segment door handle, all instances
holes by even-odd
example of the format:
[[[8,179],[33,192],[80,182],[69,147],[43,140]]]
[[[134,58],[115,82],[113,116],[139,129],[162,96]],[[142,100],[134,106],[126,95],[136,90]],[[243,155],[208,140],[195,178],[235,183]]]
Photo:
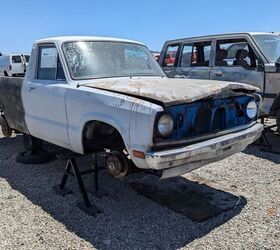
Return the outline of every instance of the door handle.
[[[174,78],[187,78],[187,76],[185,75],[175,75]]]
[[[36,84],[30,84],[29,87],[29,92],[30,92],[36,89]]]
[[[217,76],[223,76],[223,72],[218,70],[213,72],[215,73],[214,74]]]

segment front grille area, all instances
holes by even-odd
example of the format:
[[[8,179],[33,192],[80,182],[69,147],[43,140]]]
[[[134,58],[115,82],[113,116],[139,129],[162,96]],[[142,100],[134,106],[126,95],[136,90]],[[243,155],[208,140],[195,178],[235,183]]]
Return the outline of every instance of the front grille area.
[[[202,107],[197,113],[195,117],[194,126],[193,126],[195,134],[203,134],[208,132],[211,123],[212,111],[209,107]]]
[[[174,121],[174,129],[171,135],[167,138],[154,138],[156,141],[170,139],[185,139],[196,136],[214,133],[250,123],[252,120],[246,116],[246,109],[247,105],[254,97],[245,94],[244,96],[239,96],[222,99],[215,99],[208,101],[203,101],[187,104],[169,107],[167,107],[165,111],[171,115]]]

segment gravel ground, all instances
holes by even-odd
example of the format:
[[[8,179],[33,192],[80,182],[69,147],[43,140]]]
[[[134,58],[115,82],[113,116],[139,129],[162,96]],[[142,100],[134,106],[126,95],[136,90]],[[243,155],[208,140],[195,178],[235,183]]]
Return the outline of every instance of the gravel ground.
[[[74,180],[70,182],[75,194],[62,197],[55,194],[52,187],[60,182],[65,163],[60,160],[41,165],[24,165],[16,163],[16,156],[22,151],[21,136],[6,139],[0,136],[0,249],[150,249],[280,249],[280,171],[279,167],[280,156],[268,153],[260,152],[257,147],[250,147],[244,152],[235,155],[220,162],[209,165],[184,176],[186,183],[244,197],[247,203],[238,208],[233,208],[203,222],[196,222],[183,215],[158,204],[139,194],[129,186],[129,178],[135,179],[142,174],[140,172],[122,181],[115,179],[103,171],[100,176],[101,182],[101,187],[105,188],[109,195],[100,199],[89,197],[103,212],[96,217],[89,217],[75,206],[79,196]],[[84,158],[81,162],[85,165],[89,163],[89,159]]]

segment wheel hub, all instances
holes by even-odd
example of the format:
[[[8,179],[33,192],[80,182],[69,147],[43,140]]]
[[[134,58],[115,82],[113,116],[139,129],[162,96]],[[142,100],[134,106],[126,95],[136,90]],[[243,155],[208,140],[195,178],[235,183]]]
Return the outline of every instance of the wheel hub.
[[[117,157],[115,156],[110,156],[107,160],[107,166],[110,172],[113,176],[118,176],[122,171],[122,167],[121,163]]]

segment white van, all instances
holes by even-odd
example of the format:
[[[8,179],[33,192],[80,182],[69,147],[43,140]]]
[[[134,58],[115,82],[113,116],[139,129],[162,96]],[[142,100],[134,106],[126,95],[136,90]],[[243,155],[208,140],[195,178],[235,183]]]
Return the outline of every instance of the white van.
[[[12,54],[8,55],[4,55],[0,56],[0,76],[24,76],[25,74],[26,69],[25,64],[25,60],[21,54]]]

